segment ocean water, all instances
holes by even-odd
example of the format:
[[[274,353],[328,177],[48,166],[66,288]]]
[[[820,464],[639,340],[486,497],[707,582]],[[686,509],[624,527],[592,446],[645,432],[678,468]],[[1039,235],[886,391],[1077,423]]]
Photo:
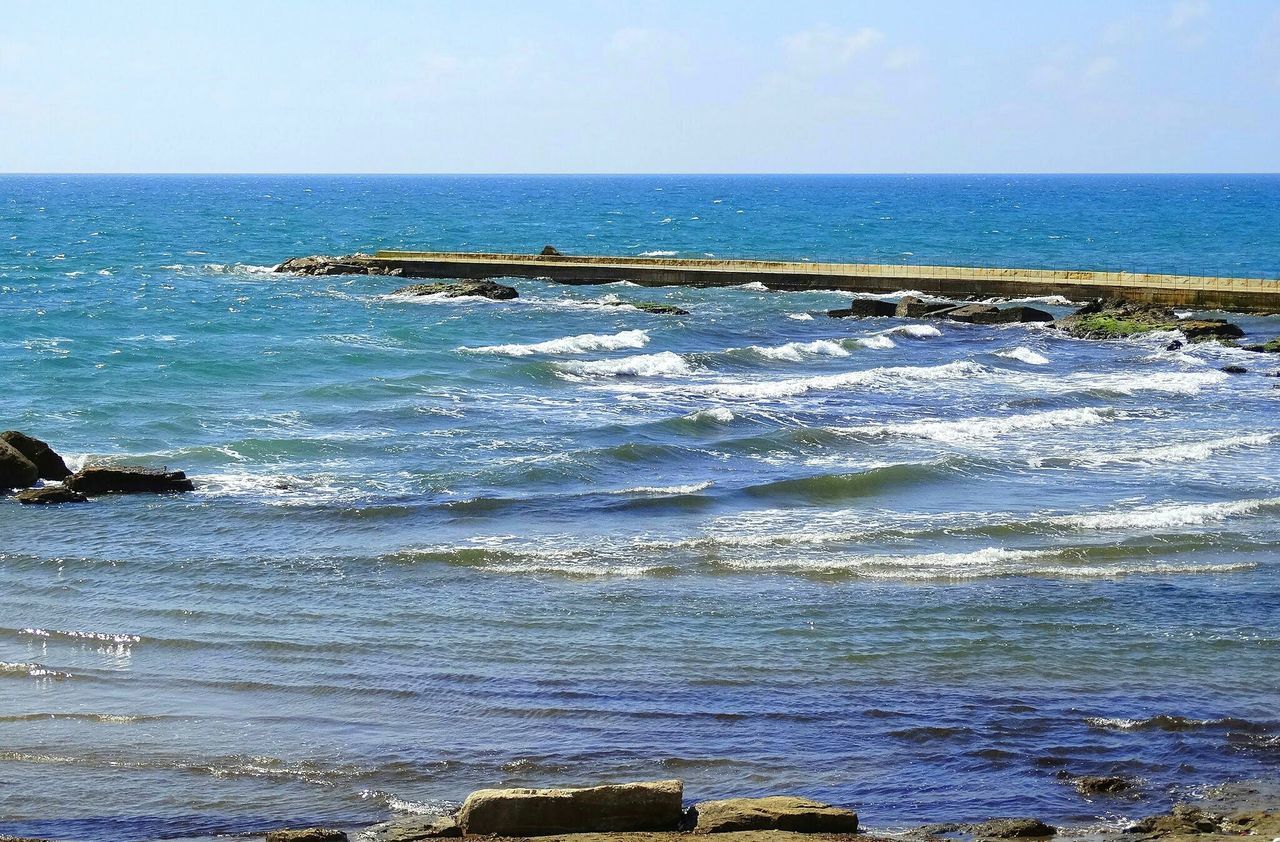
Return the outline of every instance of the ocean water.
[[[1041,326],[984,327],[890,319],[829,320],[847,293],[582,287],[518,280],[516,302],[396,298],[396,278],[279,276],[268,269],[289,255],[395,248],[674,254],[1095,268],[1274,276],[1280,268],[1280,177],[0,177],[0,425],[45,437],[75,463],[112,462],[185,468],[199,486],[190,496],[104,498],[87,505],[39,509],[0,499],[0,832],[92,841],[190,838],[308,822],[353,826],[411,812],[447,810],[473,788],[682,777],[688,799],[796,791],[855,807],[870,827],[1014,814],[1088,824],[1147,814],[1216,781],[1276,777],[1280,761],[1280,425],[1275,361],[1217,345],[1165,351],[1170,335],[1107,343],[1069,340]],[[1141,781],[1142,801],[1084,801],[1061,776],[1119,773]],[[653,316],[609,301],[667,301],[691,310],[689,317]],[[1240,317],[1252,338],[1280,336],[1280,318]]]

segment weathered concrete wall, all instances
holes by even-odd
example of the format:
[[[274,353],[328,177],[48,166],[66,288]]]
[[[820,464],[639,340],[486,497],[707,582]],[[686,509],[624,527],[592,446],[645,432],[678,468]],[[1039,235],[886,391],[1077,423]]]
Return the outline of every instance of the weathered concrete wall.
[[[624,280],[647,286],[730,286],[756,282],[777,290],[839,289],[853,292],[884,293],[910,289],[950,297],[983,296],[1015,298],[1058,294],[1074,300],[1109,297],[1181,307],[1280,314],[1280,282],[1251,279],[1060,270],[972,268],[792,262],[449,253],[381,251],[374,258],[390,268],[401,268],[406,276],[436,278],[488,278],[511,277],[544,278],[565,284],[589,284]]]

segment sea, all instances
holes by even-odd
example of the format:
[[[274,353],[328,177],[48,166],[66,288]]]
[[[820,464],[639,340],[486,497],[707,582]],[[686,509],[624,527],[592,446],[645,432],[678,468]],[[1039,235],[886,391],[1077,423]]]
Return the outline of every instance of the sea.
[[[72,465],[123,464],[184,469],[197,484],[190,495],[105,497],[82,505],[35,507],[0,498],[0,833],[92,842],[204,838],[316,823],[351,828],[402,815],[449,812],[473,789],[682,778],[687,800],[793,792],[856,808],[868,828],[1028,814],[1056,822],[1113,828],[1225,781],[1276,779],[1280,754],[1280,360],[1215,343],[1170,348],[1176,332],[1112,341],[1075,340],[1042,325],[979,326],[895,318],[829,319],[826,310],[849,306],[849,293],[560,284],[519,278],[517,300],[397,296],[397,277],[273,274],[284,258],[387,248],[707,257],[1128,270],[1280,278],[1280,176],[0,176],[0,425],[48,440]],[[1078,775],[1121,775],[1135,783],[1134,797],[1081,797],[1070,783]],[[1254,342],[1280,336],[1280,317],[1232,316]],[[689,315],[647,314],[632,302],[675,304]],[[1025,302],[1062,316],[1074,303],[1050,297]]]

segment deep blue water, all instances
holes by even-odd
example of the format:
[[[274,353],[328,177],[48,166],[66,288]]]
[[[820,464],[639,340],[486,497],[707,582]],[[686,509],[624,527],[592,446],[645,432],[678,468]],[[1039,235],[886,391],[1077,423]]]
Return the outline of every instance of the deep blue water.
[[[1219,345],[1165,351],[1170,336],[1104,343],[1070,340],[1039,326],[980,327],[893,319],[828,320],[847,294],[561,286],[519,279],[517,302],[406,300],[385,277],[300,278],[267,271],[286,256],[390,247],[678,255],[1118,269],[1275,277],[1280,270],[1280,177],[0,177],[0,365],[6,384],[0,426],[41,435],[77,464],[118,461],[185,468],[199,488],[183,498],[107,498],[79,507],[36,508],[0,500],[0,831],[81,840],[179,838],[313,821],[355,826],[407,811],[445,809],[475,787],[683,777],[688,799],[793,791],[855,806],[871,827],[1017,813],[1081,823],[1145,814],[1217,780],[1274,777],[1280,767],[1280,438],[1273,362]],[[1083,801],[1059,774],[1125,773],[1142,781],[1142,802]],[[677,302],[692,315],[655,316],[605,301]],[[1244,317],[1251,338],[1280,336],[1280,318]]]

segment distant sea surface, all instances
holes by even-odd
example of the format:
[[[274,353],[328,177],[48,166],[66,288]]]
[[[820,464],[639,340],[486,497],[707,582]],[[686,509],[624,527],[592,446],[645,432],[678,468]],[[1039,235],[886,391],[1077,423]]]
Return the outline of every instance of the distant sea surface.
[[[1209,783],[1280,773],[1280,420],[1279,361],[1213,344],[1166,350],[1172,335],[1104,343],[1067,339],[1041,326],[985,327],[898,319],[830,320],[849,294],[558,285],[517,279],[518,301],[405,299],[391,277],[297,277],[269,273],[286,256],[388,248],[673,255],[1134,270],[1273,277],[1280,271],[1280,177],[1116,177],[97,177],[0,177],[0,425],[44,437],[71,460],[184,468],[199,487],[184,497],[114,497],[79,506],[26,507],[0,499],[0,832],[81,840],[180,838],[318,823],[352,826],[406,813],[447,810],[474,788],[682,777],[689,799],[795,791],[856,807],[870,827],[1015,814],[1099,824],[1153,812]],[[1115,773],[1137,780],[1145,800],[1082,800],[1065,777]],[[1253,342],[1280,335],[1280,318],[1238,317]],[[691,315],[658,316],[612,302],[677,303]]]

